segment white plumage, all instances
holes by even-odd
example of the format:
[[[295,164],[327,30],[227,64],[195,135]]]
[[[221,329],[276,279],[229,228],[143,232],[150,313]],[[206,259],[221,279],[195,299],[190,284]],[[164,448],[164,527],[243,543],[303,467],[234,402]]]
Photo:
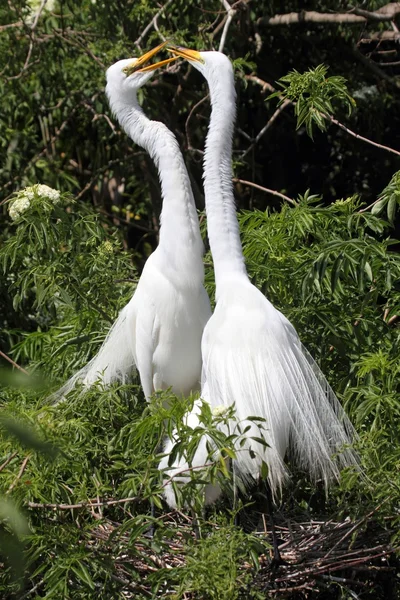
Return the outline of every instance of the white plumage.
[[[203,247],[195,204],[187,171],[176,139],[164,124],[148,119],[138,103],[137,92],[152,76],[156,67],[146,67],[147,71],[130,73],[135,65],[143,64],[157,52],[158,48],[137,59],[122,60],[108,68],[106,92],[112,111],[127,134],[148,152],[158,168],[162,191],[163,205],[160,220],[159,246],[147,260],[133,297],[120,313],[96,356],[67,382],[57,395],[66,395],[80,379],[87,387],[100,379],[106,386],[114,381],[125,381],[137,366],[146,399],[155,391],[170,388],[176,395],[189,395],[191,391],[200,388],[201,368],[201,339],[204,327],[211,313],[208,297],[204,287]]]
[[[307,470],[313,479],[321,478],[327,486],[331,478],[338,478],[340,467],[357,464],[355,453],[349,448],[341,449],[351,442],[354,431],[338,401],[315,362],[303,347],[293,326],[264,296],[249,280],[245,268],[233,195],[231,158],[233,127],[235,115],[235,92],[232,66],[227,57],[217,52],[198,52],[176,48],[173,53],[185,58],[204,75],[209,85],[212,109],[204,161],[204,178],[208,231],[215,269],[216,287],[216,308],[205,328],[202,341],[203,385],[202,396],[214,408],[221,405],[228,407],[234,402],[238,421],[242,422],[249,416],[258,416],[266,419],[264,436],[269,448],[250,440],[251,435],[259,436],[258,426],[252,423],[245,449],[251,445],[257,456],[252,459],[249,452],[241,450],[237,452],[235,471],[248,484],[258,477],[263,459],[268,464],[268,480],[273,496],[279,494],[288,476],[284,458],[289,450],[295,463]],[[167,476],[188,467],[183,456],[168,472],[168,456],[160,462],[160,469],[166,469]],[[207,462],[206,443],[200,445],[192,463],[195,467]],[[166,497],[169,504],[174,507],[176,503],[169,483],[166,487]],[[198,424],[198,411],[196,405],[189,421]],[[167,442],[164,451],[169,454],[174,444],[174,439]],[[181,481],[188,481],[188,475],[179,477]],[[214,489],[212,502],[219,493]],[[339,451],[335,460],[332,455]]]

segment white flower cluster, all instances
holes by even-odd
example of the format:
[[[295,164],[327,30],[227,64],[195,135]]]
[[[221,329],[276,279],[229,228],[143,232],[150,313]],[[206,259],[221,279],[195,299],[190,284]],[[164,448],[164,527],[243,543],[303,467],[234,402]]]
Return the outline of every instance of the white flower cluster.
[[[11,219],[15,221],[17,219],[30,207],[32,200],[36,197],[49,199],[53,204],[57,204],[60,199],[60,192],[44,184],[36,184],[36,185],[25,188],[19,192],[16,199],[12,203],[9,208],[9,212]]]
[[[228,407],[227,407],[223,405],[219,405],[213,409],[212,412],[213,416],[217,417],[222,416],[228,412]]]
[[[16,199],[11,205],[9,209],[10,218],[15,221],[17,219],[30,207],[30,198],[25,195],[20,194]]]
[[[39,184],[36,186],[36,192],[39,197],[45,197],[56,203],[59,201],[60,197],[60,193],[58,190],[51,188],[48,186],[44,184]],[[33,189],[31,188],[26,188],[29,189]]]

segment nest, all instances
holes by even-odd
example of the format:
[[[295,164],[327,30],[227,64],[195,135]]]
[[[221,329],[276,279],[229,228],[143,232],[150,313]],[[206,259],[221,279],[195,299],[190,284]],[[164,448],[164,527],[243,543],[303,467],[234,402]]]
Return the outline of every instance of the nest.
[[[283,563],[274,568],[269,557],[262,557],[260,570],[254,579],[252,585],[265,592],[267,597],[292,598],[317,598],[320,592],[331,590],[333,586],[347,590],[352,598],[358,599],[358,592],[375,590],[377,585],[382,588],[382,598],[395,600],[396,576],[398,565],[394,554],[396,549],[390,544],[390,531],[365,518],[355,523],[348,519],[342,522],[332,521],[315,521],[299,523],[289,522],[285,525],[275,526],[279,540],[279,549]],[[332,594],[324,597],[336,597]]]
[[[372,513],[354,523],[348,518],[340,522],[331,520],[324,521],[296,522],[286,520],[275,526],[279,543],[282,564],[274,566],[269,555],[260,556],[260,567],[246,590],[242,590],[238,597],[248,599],[250,591],[255,589],[264,594],[266,598],[288,598],[295,600],[322,598],[328,599],[339,598],[343,589],[356,600],[367,592],[375,594],[369,597],[376,599],[395,600],[397,578],[400,568],[395,554],[396,548],[390,544],[390,518],[385,519],[387,526],[382,526],[372,519]],[[169,569],[185,565],[184,546],[188,536],[194,535],[191,518],[176,512],[159,517],[177,532],[174,539],[168,541],[161,552],[156,555],[149,545],[135,544],[135,554],[121,552],[115,559],[115,578],[126,583],[126,598],[135,597],[135,591],[151,598],[151,587],[146,580],[150,574],[160,569]],[[117,523],[101,524],[95,536],[107,544],[110,533],[115,530]],[[253,533],[261,540],[271,544],[271,528],[267,526],[267,516],[263,515],[264,531]],[[127,568],[128,564],[139,574],[140,583],[130,580]],[[254,566],[244,563],[241,568],[254,572]],[[190,600],[194,597],[189,593],[186,600]]]

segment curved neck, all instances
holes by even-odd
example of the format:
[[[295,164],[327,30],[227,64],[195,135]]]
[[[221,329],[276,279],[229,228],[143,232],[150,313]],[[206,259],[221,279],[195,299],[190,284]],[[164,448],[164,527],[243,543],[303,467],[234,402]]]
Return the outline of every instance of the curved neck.
[[[212,109],[206,143],[204,162],[204,183],[206,204],[208,232],[214,264],[217,290],[220,283],[234,274],[247,277],[242,249],[234,199],[232,179],[232,166],[231,161],[233,128],[236,112],[236,96],[233,75],[233,71],[229,71],[207,78],[210,91]]]
[[[133,141],[145,149],[156,164],[161,185],[162,207],[160,218],[159,247],[163,249],[163,255],[167,255],[168,264],[165,268],[170,270],[170,275],[175,272],[182,275],[182,269],[190,270],[193,278],[195,269],[203,277],[203,247],[196,208],[186,167],[176,139],[170,130],[162,123],[148,119],[137,102],[136,95],[129,97],[110,98],[110,104],[122,127]]]

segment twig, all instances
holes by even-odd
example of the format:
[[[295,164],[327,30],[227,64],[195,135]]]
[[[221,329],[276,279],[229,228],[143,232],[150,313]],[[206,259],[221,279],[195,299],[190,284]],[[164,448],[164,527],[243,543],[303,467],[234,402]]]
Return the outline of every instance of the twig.
[[[369,139],[353,131],[346,126],[335,118],[331,116],[318,111],[321,116],[325,119],[329,121],[337,126],[353,137],[380,149],[384,150],[393,154],[400,156],[400,152],[390,147],[380,144]],[[246,77],[246,79],[255,83],[262,87],[263,91],[267,89],[268,91],[275,92],[276,90],[272,85],[256,76],[252,75]],[[296,103],[286,99],[284,100],[286,101],[294,106]],[[283,99],[283,95],[279,97]]]
[[[17,369],[23,372],[24,374],[29,375],[29,374],[24,368],[20,366],[3,352],[1,350],[0,352],[0,356],[2,357],[10,363]]]
[[[117,133],[116,132],[116,128],[115,126],[107,115],[103,113],[97,113],[97,112],[88,102],[84,101],[82,105],[95,115],[94,116],[92,120],[92,123],[101,118],[104,118],[110,127],[113,134]]]
[[[153,598],[153,594],[141,585],[132,581],[129,581],[111,573],[110,576],[115,581],[124,585],[129,589],[130,589],[136,593],[139,589],[145,596]]]
[[[358,212],[361,213],[367,212],[369,210],[378,203],[381,199],[381,198],[376,199],[376,200],[366,207],[359,210]]]
[[[0,33],[5,30],[12,28],[20,27],[24,25],[23,21],[18,21],[18,22],[1,25],[0,26]]]
[[[25,600],[23,599],[27,598],[37,590],[43,584],[45,580],[43,579],[40,580],[40,581],[24,594],[18,598],[20,598],[20,600]]]
[[[390,495],[369,513],[359,521],[352,527],[350,529],[337,543],[333,545],[331,549],[325,554],[324,559],[325,561],[329,557],[336,548],[356,530],[364,523],[374,514],[387,502],[391,499]]]
[[[358,134],[350,129],[333,117],[320,113],[323,117],[339,127],[340,128],[353,137],[357,139],[365,142],[373,146],[399,156],[400,156],[400,152],[392,148],[378,143]]]
[[[152,27],[153,27],[159,17],[165,10],[173,1],[174,0],[167,0],[167,1],[159,10],[150,22],[145,28],[140,35],[134,42],[134,44],[139,48],[137,49],[141,50],[140,44],[143,39],[151,28]]]
[[[90,500],[78,503],[73,504],[55,503],[41,503],[33,502],[29,501],[27,505],[29,509],[40,508],[44,509],[65,510],[98,507],[118,505],[121,504],[144,501],[142,497],[134,496],[136,497],[129,497],[121,499],[114,499],[102,501],[94,501],[94,502]]]
[[[28,454],[23,461],[20,468],[19,472],[17,476],[12,483],[6,493],[7,494],[9,494],[14,488],[17,484],[18,482],[21,478],[26,468],[27,464],[30,459],[32,455]]]
[[[223,52],[224,47],[228,31],[233,18],[236,14],[237,11],[231,7],[227,0],[221,0],[222,3],[227,11],[227,15],[220,41],[219,48],[218,47],[219,52]]]
[[[192,117],[199,106],[203,103],[209,99],[209,94],[205,96],[192,107],[186,120],[185,125],[186,139],[188,150],[194,149],[191,143],[191,141],[189,131],[189,123]]]
[[[39,19],[44,8],[47,3],[47,0],[42,0],[42,1],[36,14],[33,22],[31,28],[32,33],[35,29],[37,25]]]
[[[4,461],[5,462],[1,465],[0,466],[0,472],[4,470],[4,469],[12,460],[12,459],[16,457],[18,453],[17,451],[13,453]]]
[[[297,206],[297,202],[289,197],[275,190],[269,189],[249,181],[236,178],[235,179],[234,177],[233,182],[238,183],[242,183],[243,185],[247,185],[255,188],[266,193],[279,197],[285,200],[295,206]]]
[[[291,101],[285,100],[275,111],[264,127],[259,132],[254,140],[246,150],[240,155],[240,159],[243,159],[257,144],[262,137],[272,125],[277,118],[284,109],[291,104]]]

